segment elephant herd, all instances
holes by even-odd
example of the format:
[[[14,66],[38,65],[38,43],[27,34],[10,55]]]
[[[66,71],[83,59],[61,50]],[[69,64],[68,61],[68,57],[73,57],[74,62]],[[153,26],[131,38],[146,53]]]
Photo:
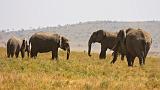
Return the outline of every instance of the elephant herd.
[[[121,55],[121,60],[124,60],[125,55],[126,56],[128,64],[128,66],[133,66],[135,58],[138,57],[140,66],[145,64],[145,60],[152,43],[152,39],[151,35],[147,32],[141,29],[127,28],[129,29],[123,30],[119,30],[119,32],[106,32],[103,30],[98,30],[92,33],[89,39],[88,44],[88,55],[91,56],[91,47],[92,43],[96,43],[96,42],[101,44],[101,50],[99,56],[100,59],[105,59],[106,57],[106,50],[108,49],[113,50],[112,56],[113,54],[113,59],[111,62],[111,63],[115,63],[117,59],[118,55]],[[58,48],[60,48],[66,51],[67,53],[67,59],[69,59],[70,51],[70,47],[68,39],[58,34],[50,32],[39,32],[32,35],[29,40],[29,44],[25,39],[22,40],[16,37],[13,37],[8,40],[7,45],[7,54],[8,58],[11,57],[13,57],[15,55],[17,59],[20,51],[21,53],[22,58],[24,58],[25,54],[26,51],[28,55],[29,58],[29,56],[32,58],[36,58],[38,53],[42,53],[52,51],[52,59],[58,59]]]
[[[124,58],[124,56],[126,56],[128,64],[128,66],[133,66],[135,58],[138,57],[140,66],[145,64],[145,60],[152,43],[152,39],[151,35],[147,32],[143,30],[139,29],[137,29],[129,28],[125,30],[121,30],[117,33],[116,31],[115,33],[111,32],[106,32],[102,30],[99,30],[95,32],[93,32],[89,40],[88,45],[88,55],[91,56],[90,51],[91,53],[91,44],[97,42],[101,44],[101,51],[99,57],[101,59],[107,58],[106,57],[106,50],[109,49],[113,50],[113,61],[112,59],[111,63],[115,63],[116,59],[117,61],[118,53],[119,55],[120,53],[122,61]]]

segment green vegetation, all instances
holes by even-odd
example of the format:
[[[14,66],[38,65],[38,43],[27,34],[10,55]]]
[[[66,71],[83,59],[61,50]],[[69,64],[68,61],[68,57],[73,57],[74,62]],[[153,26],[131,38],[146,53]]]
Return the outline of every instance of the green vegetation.
[[[107,59],[103,60],[99,60],[98,58],[98,54],[94,53],[91,58],[87,56],[87,53],[81,52],[71,52],[70,60],[66,60],[66,52],[60,51],[59,54],[59,59],[58,61],[54,60],[55,61],[51,60],[51,53],[39,54],[38,55],[37,59],[24,58],[23,60],[20,58],[17,59],[15,58],[12,59],[6,58],[6,52],[4,48],[0,48],[0,89],[6,89],[10,90],[15,89],[15,90],[19,89],[30,90],[48,89],[53,90],[53,89],[72,90],[78,89],[79,90],[83,89],[84,90],[106,90],[106,89],[110,90],[114,89],[115,90],[150,90],[154,89],[156,90],[160,90],[160,58],[156,57],[148,57],[146,61],[146,65],[142,67],[140,67],[137,58],[135,61],[134,67],[128,67],[127,64],[126,60],[122,62],[119,57],[117,61],[114,65],[109,64],[112,59],[112,55],[107,55]]]

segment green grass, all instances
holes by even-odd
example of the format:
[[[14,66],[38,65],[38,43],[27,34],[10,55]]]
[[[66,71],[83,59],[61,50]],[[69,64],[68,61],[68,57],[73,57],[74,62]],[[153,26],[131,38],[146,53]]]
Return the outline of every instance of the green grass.
[[[51,60],[51,53],[38,54],[38,55],[37,59],[25,58],[23,60],[19,57],[18,59],[14,58],[12,59],[6,58],[6,52],[4,48],[0,48],[0,89],[17,90],[21,89],[28,90],[50,89],[51,90],[55,89],[62,90],[78,90],[107,90],[105,89],[112,90],[150,90],[154,89],[156,90],[160,90],[160,58],[158,57],[147,57],[146,64],[145,66],[141,67],[140,67],[137,58],[135,61],[134,67],[128,67],[127,64],[126,60],[122,62],[119,57],[117,61],[114,65],[109,64],[112,59],[112,55],[107,55],[107,59],[103,60],[99,60],[98,58],[98,54],[94,53],[91,58],[87,56],[87,53],[81,52],[71,52],[70,60],[66,60],[66,52],[60,51],[59,54],[59,59],[58,61],[54,60]]]

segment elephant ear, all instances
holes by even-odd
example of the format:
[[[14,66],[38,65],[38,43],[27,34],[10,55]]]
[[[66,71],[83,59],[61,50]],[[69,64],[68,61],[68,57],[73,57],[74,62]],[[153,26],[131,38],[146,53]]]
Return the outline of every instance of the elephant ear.
[[[118,34],[117,35],[118,38],[125,39],[126,36],[124,30],[120,30]]]
[[[63,43],[67,43],[68,42],[68,38],[67,40],[66,38],[62,36],[61,39],[62,44]]]
[[[68,43],[68,39],[66,39],[66,38],[62,36],[61,38],[60,36],[59,46],[62,48],[64,48],[66,43]]]
[[[106,35],[105,31],[101,30],[99,30],[95,33],[97,33],[97,41],[100,42],[104,39]]]
[[[112,50],[116,50],[117,48],[122,47],[123,44],[124,46],[125,40],[125,36],[126,38],[125,31],[124,30],[120,30],[117,35],[117,39],[115,44],[112,49]]]

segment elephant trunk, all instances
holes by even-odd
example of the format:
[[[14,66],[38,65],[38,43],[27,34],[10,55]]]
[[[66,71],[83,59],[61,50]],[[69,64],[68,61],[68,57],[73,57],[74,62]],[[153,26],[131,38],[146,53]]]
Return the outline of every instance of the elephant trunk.
[[[68,47],[66,51],[67,51],[67,61],[69,59],[70,53],[70,47]]]
[[[27,43],[25,39],[22,41],[21,49],[20,47],[20,49],[22,58],[26,57],[25,56],[26,44]]]
[[[91,56],[91,53],[90,55],[91,51],[91,47],[92,41],[91,38],[88,43],[88,56]]]
[[[113,51],[117,50],[117,48],[120,42],[120,39],[118,37],[112,48]]]
[[[126,36],[124,30],[120,30],[118,34],[117,33],[117,38],[115,44],[112,49],[113,50],[116,52],[118,52],[122,54],[123,55],[127,54],[126,53],[126,45],[125,47],[126,40]]]

